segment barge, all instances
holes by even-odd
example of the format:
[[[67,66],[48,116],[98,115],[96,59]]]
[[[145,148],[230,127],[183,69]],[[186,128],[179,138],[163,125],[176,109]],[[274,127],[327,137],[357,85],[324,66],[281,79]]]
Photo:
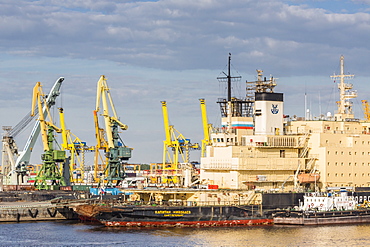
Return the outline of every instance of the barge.
[[[275,213],[273,218],[274,224],[279,225],[322,225],[345,224],[370,223],[370,209],[356,209],[358,210],[336,211],[327,211],[323,212],[309,211],[301,211],[279,212]]]

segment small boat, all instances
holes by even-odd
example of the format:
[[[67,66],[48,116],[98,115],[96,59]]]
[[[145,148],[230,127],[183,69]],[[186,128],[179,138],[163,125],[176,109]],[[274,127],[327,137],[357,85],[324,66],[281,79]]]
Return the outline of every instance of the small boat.
[[[274,220],[274,224],[297,225],[314,225],[337,224],[362,223],[370,223],[370,208],[363,205],[358,204],[355,197],[351,193],[346,190],[341,190],[338,192],[319,192],[307,193],[305,194],[303,203],[296,209],[283,210],[277,211],[272,214]]]
[[[271,215],[265,215],[252,207],[227,205],[201,206],[171,206],[159,205],[155,206],[149,205],[134,205],[112,206],[90,205],[78,205],[75,211],[80,215],[82,219],[96,220],[105,225],[111,227],[205,227],[214,226],[261,225],[272,224],[273,222]]]
[[[314,173],[316,174],[308,173],[301,173],[299,174],[298,175],[298,179],[300,183],[314,183],[319,181],[320,179],[320,174]]]

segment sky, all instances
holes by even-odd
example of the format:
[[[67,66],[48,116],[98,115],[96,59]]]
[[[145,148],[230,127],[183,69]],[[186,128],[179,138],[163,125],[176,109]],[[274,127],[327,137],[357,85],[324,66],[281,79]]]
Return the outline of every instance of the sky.
[[[58,77],[64,77],[61,93],[53,110],[54,121],[57,121],[57,108],[63,106],[67,128],[90,146],[95,146],[95,134],[93,114],[95,107],[97,83],[101,75],[105,74],[119,119],[130,127],[119,134],[126,145],[133,148],[131,163],[162,162],[164,131],[161,101],[166,101],[171,125],[194,143],[200,143],[203,136],[199,98],[206,98],[208,121],[217,127],[222,123],[216,99],[226,97],[226,84],[215,79],[227,71],[228,53],[232,54],[232,74],[243,77],[240,81],[233,83],[232,90],[233,97],[245,97],[245,81],[256,81],[256,69],[262,69],[265,76],[277,78],[276,92],[284,92],[284,114],[292,116],[305,116],[305,104],[314,117],[329,112],[334,113],[339,96],[337,85],[329,76],[340,73],[339,59],[342,54],[345,58],[345,72],[356,75],[351,81],[359,97],[353,100],[354,112],[357,118],[364,119],[360,100],[370,100],[368,83],[370,76],[370,0],[315,1],[291,0],[161,0],[157,1],[71,0],[59,1],[53,0],[25,1],[1,0],[0,8],[0,126],[16,126],[31,110],[32,89],[37,82],[41,82],[44,92],[48,92]],[[32,128],[32,124],[15,137],[21,151]],[[42,142],[37,141],[30,163],[41,163]],[[190,160],[199,160],[199,151],[193,151],[190,156]]]

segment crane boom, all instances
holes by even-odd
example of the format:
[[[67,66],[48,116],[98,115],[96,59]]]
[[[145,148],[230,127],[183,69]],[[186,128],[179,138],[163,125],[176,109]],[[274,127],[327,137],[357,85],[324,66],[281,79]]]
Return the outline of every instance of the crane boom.
[[[8,132],[10,137],[14,138],[26,127],[27,127],[29,123],[33,120],[35,116],[31,116],[29,112],[17,125]]]
[[[108,148],[113,148],[114,146],[112,130],[112,126],[114,122],[123,130],[127,130],[128,129],[127,125],[124,124],[119,121],[117,115],[110,92],[109,88],[107,84],[106,79],[104,75],[102,75],[99,80],[98,82],[97,91],[96,106],[95,111],[99,113],[100,107],[100,103],[101,101],[103,107],[103,111],[102,115],[104,118],[105,125],[108,144]],[[110,108],[112,111],[114,116],[110,116],[108,104],[108,99],[110,104]]]
[[[201,156],[201,157],[205,157],[206,150],[206,146],[210,144],[211,140],[210,139],[210,130],[212,127],[212,125],[208,123],[206,108],[205,99],[200,99],[202,118],[203,129],[204,135],[204,139],[202,140],[202,144],[201,151],[202,149]]]
[[[36,121],[36,122],[28,139],[23,150],[20,154],[15,163],[16,166],[21,165],[23,164],[28,165],[30,159],[31,153],[38,136],[40,133],[40,121]],[[46,105],[41,109],[45,117],[47,113],[47,108],[51,109],[50,108],[54,105],[55,105],[56,99],[60,94],[60,90],[63,80],[64,82],[64,77],[61,77],[57,79],[46,98]]]
[[[161,101],[162,105],[162,109],[164,124],[165,138],[166,136],[165,141],[167,145],[171,145],[172,143],[171,138],[171,134],[169,122],[168,115],[167,105],[166,101]]]

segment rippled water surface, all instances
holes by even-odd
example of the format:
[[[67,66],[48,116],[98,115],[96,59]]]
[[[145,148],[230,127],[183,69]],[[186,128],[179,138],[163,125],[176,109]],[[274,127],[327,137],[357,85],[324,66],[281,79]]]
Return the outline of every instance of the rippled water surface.
[[[155,228],[151,229],[143,228],[109,228],[98,225],[92,225],[75,222],[59,221],[61,222],[54,222],[18,223],[12,224],[0,224],[0,245],[3,246],[365,246],[370,244],[370,224],[331,226],[262,226],[240,227],[198,228]]]

